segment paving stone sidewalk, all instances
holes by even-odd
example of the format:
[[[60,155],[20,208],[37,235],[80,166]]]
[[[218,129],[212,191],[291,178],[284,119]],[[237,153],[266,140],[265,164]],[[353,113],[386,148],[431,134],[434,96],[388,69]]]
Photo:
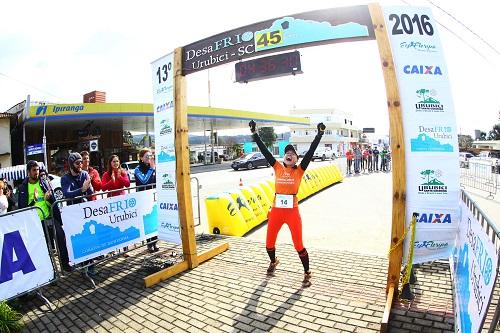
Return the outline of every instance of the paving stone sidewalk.
[[[128,258],[119,257],[100,266],[102,278],[94,290],[77,272],[44,289],[44,295],[58,306],[57,310],[51,313],[37,298],[24,298],[23,312],[27,332],[262,332],[378,332],[384,308],[387,260],[381,257],[345,252],[309,249],[313,275],[312,286],[303,289],[301,282],[303,274],[299,258],[291,245],[277,245],[277,253],[281,262],[274,277],[265,276],[268,260],[264,244],[249,239],[218,236],[198,243],[198,252],[203,251],[225,241],[230,242],[230,249],[196,268],[177,275],[151,288],[144,288],[143,278],[149,274],[140,268],[145,259],[144,253]],[[391,313],[390,332],[453,332],[453,317],[449,268],[446,262],[436,262],[417,269],[416,300],[410,305],[396,302]]]

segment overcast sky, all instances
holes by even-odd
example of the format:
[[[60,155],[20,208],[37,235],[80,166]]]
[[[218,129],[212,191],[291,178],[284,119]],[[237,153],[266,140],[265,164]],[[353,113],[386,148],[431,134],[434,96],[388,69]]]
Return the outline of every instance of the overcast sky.
[[[0,25],[0,113],[31,95],[33,100],[42,100],[60,103],[80,103],[84,93],[98,90],[107,92],[107,102],[125,102],[152,103],[151,62],[174,49],[222,32],[277,17],[314,10],[363,3],[327,0],[278,2],[254,0],[250,2],[219,1],[104,1],[88,0],[84,2],[64,1],[8,1],[3,4]],[[300,49],[304,74],[243,84],[234,83],[234,63],[194,74],[188,76],[188,104],[208,106],[208,76],[211,77],[211,106],[273,113],[285,115],[292,108],[336,108],[352,113],[357,127],[375,127],[379,134],[388,133],[388,119],[384,84],[375,41],[338,44]],[[431,7],[435,19],[446,26],[438,28],[447,63],[457,118],[458,129],[464,134],[473,134],[474,128],[489,131],[498,120],[500,108],[500,29],[497,23],[500,6],[497,1],[477,0],[473,2],[420,0],[416,1],[381,1],[382,5],[411,5]],[[478,38],[450,16],[455,18],[477,34]],[[483,38],[493,49],[479,39]]]

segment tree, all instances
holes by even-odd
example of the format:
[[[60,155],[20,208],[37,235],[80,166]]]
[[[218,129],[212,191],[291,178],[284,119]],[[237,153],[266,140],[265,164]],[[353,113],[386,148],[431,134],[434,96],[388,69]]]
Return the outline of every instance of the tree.
[[[465,135],[459,134],[458,137],[459,149],[462,150],[466,150],[472,148],[472,144],[473,140],[471,136],[469,135]]]
[[[482,132],[481,130],[480,136],[480,140],[485,140],[487,139],[487,135],[486,132]]]
[[[500,140],[500,124],[495,124],[497,125],[494,125],[492,130],[490,131],[488,136],[488,140]]]
[[[423,171],[422,170],[421,175],[425,176],[424,177],[424,180],[426,175],[427,177],[427,183],[431,182],[430,181],[430,175],[434,174],[434,172],[435,171],[431,170],[428,169]]]
[[[262,127],[258,129],[259,135],[264,144],[269,148],[273,146],[274,142],[276,142],[277,136],[274,131],[274,127]]]

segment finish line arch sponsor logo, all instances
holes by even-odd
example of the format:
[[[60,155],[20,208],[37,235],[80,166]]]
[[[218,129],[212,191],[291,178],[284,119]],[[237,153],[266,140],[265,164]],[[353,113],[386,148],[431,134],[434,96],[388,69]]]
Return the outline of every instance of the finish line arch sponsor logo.
[[[414,50],[420,52],[433,53],[437,52],[437,48],[436,45],[413,41],[404,41],[400,43],[400,47],[401,49],[410,50]]]
[[[414,245],[415,248],[418,249],[437,250],[443,249],[448,247],[449,243],[445,241],[439,241],[427,240],[425,241],[416,241]]]
[[[452,222],[451,218],[451,214],[447,213],[447,214],[442,213],[428,212],[423,212],[425,213],[419,212],[415,212],[416,216],[416,222],[419,223],[430,223],[451,224]]]
[[[418,194],[448,194],[448,186],[438,179],[442,176],[442,170],[436,170],[428,169],[420,172],[420,174],[425,181],[425,182],[418,186]]]
[[[403,67],[403,71],[405,74],[414,75],[443,75],[441,68],[439,66],[429,65],[406,65]]]
[[[160,113],[164,111],[166,111],[170,109],[173,109],[174,105],[173,99],[172,101],[169,101],[156,107],[156,113]]]
[[[446,140],[450,141],[453,139],[452,130],[451,126],[418,126],[418,134],[417,138],[411,138],[411,152],[453,152],[453,147],[450,143],[443,144],[441,140]]]
[[[178,209],[178,205],[177,203],[167,202],[160,202],[159,206],[160,208],[160,210],[177,211]]]
[[[419,101],[415,104],[416,112],[444,112],[444,108],[440,101],[437,98],[436,100],[437,92],[435,89],[428,89],[422,88],[416,91]]]
[[[161,188],[164,190],[175,191],[175,184],[174,180],[175,174],[173,175],[169,173],[165,173],[162,175],[162,179]]]

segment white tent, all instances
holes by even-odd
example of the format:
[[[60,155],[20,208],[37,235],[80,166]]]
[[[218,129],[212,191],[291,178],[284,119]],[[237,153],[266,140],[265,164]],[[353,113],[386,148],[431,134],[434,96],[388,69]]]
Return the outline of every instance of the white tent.
[[[0,169],[0,179],[6,178],[8,182],[9,181],[13,181],[23,179],[27,177],[26,165],[24,164],[22,165],[18,165],[9,167],[1,168]],[[45,170],[45,167],[43,162],[38,162],[39,165],[41,170]]]

